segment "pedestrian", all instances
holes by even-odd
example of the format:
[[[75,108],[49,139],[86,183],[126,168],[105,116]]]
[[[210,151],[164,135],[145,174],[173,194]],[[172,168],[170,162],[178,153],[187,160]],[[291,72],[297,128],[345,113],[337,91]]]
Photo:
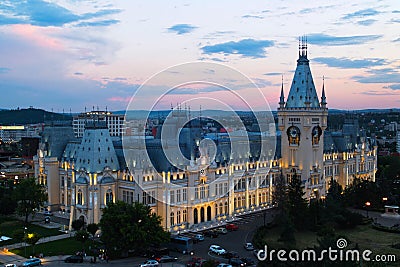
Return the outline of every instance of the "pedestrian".
[[[109,261],[109,256],[107,254],[105,257],[107,264]]]

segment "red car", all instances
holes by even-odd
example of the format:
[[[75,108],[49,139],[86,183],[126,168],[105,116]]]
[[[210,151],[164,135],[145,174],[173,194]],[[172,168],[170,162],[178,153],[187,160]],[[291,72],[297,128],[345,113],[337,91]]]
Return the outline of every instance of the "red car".
[[[239,227],[235,224],[231,224],[233,223],[229,224],[226,225],[226,229],[230,231],[234,231],[238,230]]]

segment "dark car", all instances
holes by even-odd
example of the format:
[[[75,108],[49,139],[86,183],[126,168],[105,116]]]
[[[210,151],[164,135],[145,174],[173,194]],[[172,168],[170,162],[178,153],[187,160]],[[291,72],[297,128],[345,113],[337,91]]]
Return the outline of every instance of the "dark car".
[[[232,266],[236,266],[243,267],[247,265],[240,259],[238,258],[231,258],[230,257],[229,262]]]
[[[208,230],[210,231],[205,231],[203,234],[204,236],[214,238],[218,237],[219,234],[217,234],[219,233],[213,230]]]
[[[225,226],[228,231],[234,231],[238,230],[238,226],[236,224],[230,223],[232,224],[228,224]]]
[[[238,258],[239,256],[237,252],[233,251],[230,251],[224,254],[224,258],[230,259],[233,258]]]
[[[67,257],[64,261],[66,263],[82,263],[83,261],[83,256],[79,255],[75,255]]]
[[[174,262],[178,260],[178,258],[167,255],[163,255],[165,256],[158,257],[154,258],[160,263],[171,262]]]

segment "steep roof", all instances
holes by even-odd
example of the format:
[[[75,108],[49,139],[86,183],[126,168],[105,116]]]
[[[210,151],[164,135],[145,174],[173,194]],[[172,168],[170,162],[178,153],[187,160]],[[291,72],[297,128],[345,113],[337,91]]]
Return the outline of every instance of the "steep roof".
[[[306,108],[304,107],[319,108],[320,105],[314,83],[310,68],[309,61],[307,57],[307,46],[304,42],[300,47],[299,57],[297,61],[297,65],[292,82],[288,97],[286,103],[285,107],[288,108]]]

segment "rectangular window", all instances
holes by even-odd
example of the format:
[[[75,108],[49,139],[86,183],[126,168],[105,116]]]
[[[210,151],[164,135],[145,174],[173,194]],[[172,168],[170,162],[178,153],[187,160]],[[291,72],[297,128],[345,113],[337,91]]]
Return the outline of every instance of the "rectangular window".
[[[195,189],[195,199],[199,199],[199,189],[197,186]]]
[[[175,191],[171,190],[170,193],[170,203],[175,203]]]
[[[182,199],[183,197],[183,201],[187,201],[187,189],[183,189],[182,192],[183,194]]]
[[[181,191],[179,188],[176,192],[176,200],[179,204],[181,201]]]

